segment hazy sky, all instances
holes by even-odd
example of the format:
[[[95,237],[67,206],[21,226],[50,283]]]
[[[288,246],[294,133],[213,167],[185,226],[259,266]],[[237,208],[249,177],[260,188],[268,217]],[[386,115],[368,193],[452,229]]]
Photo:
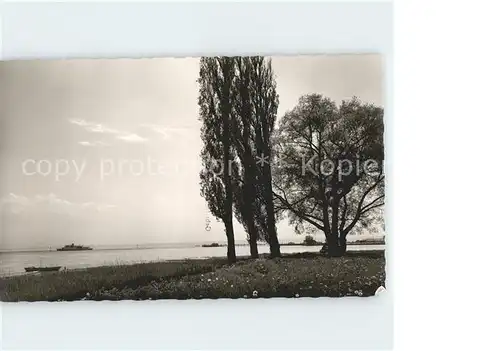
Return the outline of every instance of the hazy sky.
[[[96,245],[215,241],[225,241],[224,227],[210,216],[199,190],[200,149],[197,97],[198,59],[147,59],[34,61],[0,62],[0,249],[29,248],[56,246],[71,243]],[[279,116],[296,105],[300,96],[309,93],[321,93],[337,101],[357,95],[363,101],[382,105],[382,63],[379,55],[338,55],[311,57],[275,57],[273,63],[280,99]],[[288,224],[284,221],[278,225],[280,241],[300,240]],[[245,240],[245,233],[235,220],[237,240]],[[211,220],[211,232],[204,231],[207,215]]]

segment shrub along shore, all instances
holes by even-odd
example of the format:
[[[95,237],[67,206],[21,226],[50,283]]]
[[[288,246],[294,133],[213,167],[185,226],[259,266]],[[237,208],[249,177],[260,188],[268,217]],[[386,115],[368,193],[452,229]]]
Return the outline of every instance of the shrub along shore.
[[[84,269],[0,278],[0,299],[5,302],[24,301],[120,300],[171,299],[228,298],[285,297],[309,297],[372,296],[379,286],[385,286],[385,260],[383,251],[359,251],[349,252],[345,256],[335,258],[325,257],[315,253],[306,253],[285,255],[281,258],[270,259],[262,258],[257,259],[241,258],[235,264],[228,264],[225,258],[198,259],[177,261],[168,261],[112,266],[107,266]]]

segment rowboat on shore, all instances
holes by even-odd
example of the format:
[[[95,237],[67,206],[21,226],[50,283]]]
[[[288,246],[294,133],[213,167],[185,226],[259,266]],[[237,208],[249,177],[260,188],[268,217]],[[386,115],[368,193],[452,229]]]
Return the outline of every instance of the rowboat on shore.
[[[38,272],[53,271],[59,271],[61,268],[61,266],[45,267],[37,267],[31,266],[29,267],[25,267],[25,271],[28,272],[33,272],[40,271]]]

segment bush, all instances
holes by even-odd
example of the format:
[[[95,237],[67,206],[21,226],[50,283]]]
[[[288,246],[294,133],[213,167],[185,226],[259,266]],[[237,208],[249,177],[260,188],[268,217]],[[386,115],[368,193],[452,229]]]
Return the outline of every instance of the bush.
[[[317,244],[316,240],[311,235],[307,235],[304,240],[303,243],[303,244],[308,246],[312,246]]]

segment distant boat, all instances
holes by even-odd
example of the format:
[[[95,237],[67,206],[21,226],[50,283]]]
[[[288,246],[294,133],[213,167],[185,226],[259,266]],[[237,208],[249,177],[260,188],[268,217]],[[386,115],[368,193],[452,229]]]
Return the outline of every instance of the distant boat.
[[[41,271],[39,272],[46,271],[59,271],[61,267],[62,266],[46,267],[36,267],[32,266],[30,267],[25,267],[25,271],[28,272],[32,272]]]
[[[220,247],[224,246],[218,243],[212,243],[210,244],[206,244],[200,245],[203,247]]]
[[[72,245],[65,245],[64,247],[56,249],[58,250],[56,251],[76,251],[89,250],[93,250],[91,249],[93,248],[80,245],[70,244]]]

